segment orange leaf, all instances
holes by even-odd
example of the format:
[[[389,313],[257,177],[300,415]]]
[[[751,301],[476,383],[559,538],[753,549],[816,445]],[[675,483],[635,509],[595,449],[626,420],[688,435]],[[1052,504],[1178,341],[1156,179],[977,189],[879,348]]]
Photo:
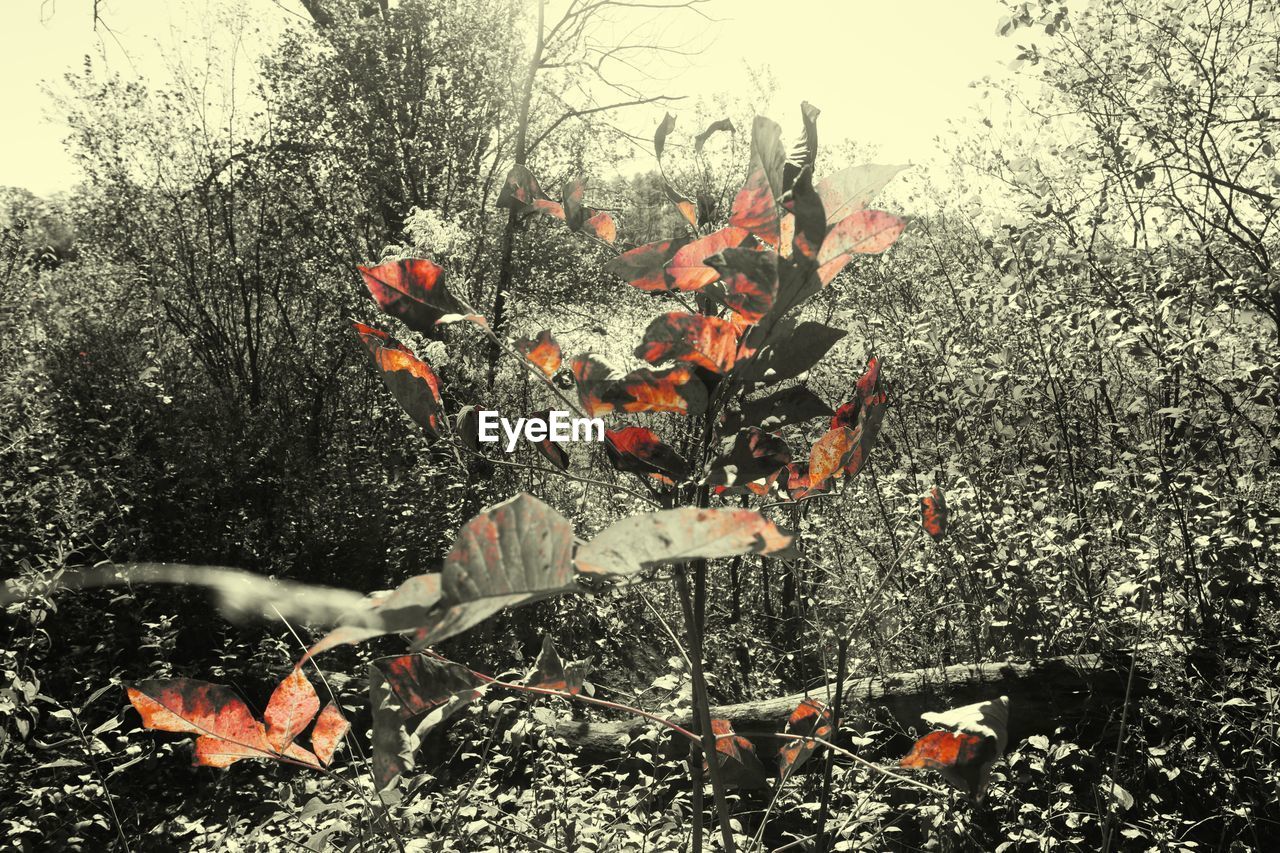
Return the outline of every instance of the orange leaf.
[[[604,267],[605,271],[619,276],[638,289],[648,292],[663,292],[669,290],[665,267],[683,247],[690,242],[688,238],[681,238],[660,241],[640,246],[628,251],[606,263]]]
[[[372,267],[358,267],[368,290],[383,312],[399,319],[408,327],[423,334],[432,334],[435,323],[444,315],[464,312],[462,306],[445,287],[443,269],[427,259],[407,259],[385,263]]]
[[[319,700],[315,690],[300,668],[295,668],[280,683],[273,692],[263,716],[267,729],[267,739],[275,750],[283,751],[311,721],[319,709]]]
[[[196,763],[223,766],[244,757],[273,758],[276,753],[268,739],[263,724],[255,719],[245,703],[224,686],[183,678],[163,680],[149,680],[127,688],[128,699],[140,715],[145,729],[198,734],[205,743],[205,756],[197,749]]]
[[[521,338],[515,342],[514,346],[522,355],[541,370],[546,376],[552,376],[560,369],[562,361],[562,352],[560,346],[549,330],[541,330],[533,339]]]
[[[317,718],[311,737],[312,746],[317,759],[325,766],[331,763],[334,754],[351,726],[338,706],[331,702],[326,705]]]
[[[858,436],[855,431],[841,426],[827,431],[814,445],[810,454],[808,483],[821,483],[832,477],[846,466],[858,445]]]
[[[625,412],[671,412],[696,416],[705,412],[708,399],[705,385],[693,372],[692,368],[685,366],[676,366],[665,370],[656,371],[643,368],[632,371],[609,388],[607,402],[613,406]]]
[[[784,740],[779,749],[779,775],[783,778],[796,771],[813,753],[817,747],[817,742],[808,738],[830,739],[833,730],[831,712],[825,705],[812,697],[806,697],[790,716],[786,725],[785,733],[799,736],[806,739],[791,738]]]
[[[985,788],[990,768],[996,759],[996,742],[994,738],[944,731],[934,731],[920,739],[914,744],[909,754],[900,761],[901,767],[937,770],[949,784],[968,793],[975,799],[980,799]]]
[[[415,357],[411,351],[389,337],[361,324],[355,324],[356,330],[382,374],[385,383],[396,399],[412,420],[434,437],[439,434],[439,414],[441,403],[439,379],[428,365]]]
[[[748,235],[746,230],[731,225],[685,245],[676,251],[666,268],[666,278],[670,288],[682,291],[697,291],[717,280],[720,274],[704,261],[728,248],[737,248]]]
[[[646,330],[641,343],[635,350],[635,355],[652,364],[659,364],[669,360],[678,360],[701,366],[714,373],[726,373],[734,366],[738,344],[736,331],[732,323],[716,317],[678,312],[670,312],[654,318]]]

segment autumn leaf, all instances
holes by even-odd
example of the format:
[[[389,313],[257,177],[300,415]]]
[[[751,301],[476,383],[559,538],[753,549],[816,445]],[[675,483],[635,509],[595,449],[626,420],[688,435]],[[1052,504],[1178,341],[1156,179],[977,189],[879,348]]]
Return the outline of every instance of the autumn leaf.
[[[331,763],[334,755],[350,728],[350,724],[340,708],[331,701],[322,709],[317,717],[311,736],[312,751],[322,765],[327,766]]]
[[[730,721],[725,719],[711,719],[711,728],[716,740],[716,755],[721,771],[721,777],[729,787],[744,789],[753,789],[763,787],[766,779],[766,773],[755,751],[754,745],[746,738],[736,734]],[[704,754],[703,767],[705,772],[710,769]]]
[[[444,315],[465,313],[463,307],[445,287],[443,269],[429,260],[421,259],[407,259],[385,263],[371,267],[358,267],[368,290],[383,312],[398,319],[412,330],[429,335],[434,335],[436,322]]]
[[[281,681],[272,694],[263,716],[268,740],[275,750],[281,752],[310,724],[321,706],[315,689],[300,668],[295,668]]]
[[[583,197],[585,190],[585,183],[580,177],[568,181],[562,186],[561,203],[565,221],[571,232],[580,231],[586,219],[595,211],[587,212],[591,209],[583,207]]]
[[[609,213],[588,208],[588,215],[583,225],[582,230],[607,243],[614,243],[617,239],[617,227],[615,221]]]
[[[925,530],[934,541],[940,541],[946,534],[949,518],[949,512],[944,495],[939,487],[934,486],[929,494],[921,499],[921,507],[922,525]]]
[[[206,766],[225,767],[243,758],[279,759],[283,756],[313,766],[319,766],[310,752],[291,744],[280,751],[271,744],[264,724],[254,718],[247,705],[227,687],[186,678],[149,680],[126,688],[129,701],[139,713],[144,727],[155,730],[197,734],[193,763]]]
[[[749,234],[747,230],[730,225],[711,234],[683,245],[675,251],[666,267],[665,289],[689,292],[698,291],[717,280],[719,274],[714,268],[706,264],[707,259],[727,249],[739,247]]]
[[[809,476],[809,463],[804,463],[789,463],[781,474],[778,481],[780,488],[787,492],[788,497],[792,500],[800,500],[810,496],[828,493],[833,485],[833,479],[823,480],[814,486]]]
[[[398,342],[370,334],[372,329],[357,323],[355,329],[368,350],[386,385],[406,413],[433,438],[439,436],[441,401],[439,379],[431,368]]]
[[[544,212],[553,213],[545,203],[550,201],[549,196],[544,192],[531,172],[524,166],[516,164],[509,171],[496,203],[499,208],[513,208],[522,213],[532,212],[538,202],[543,202]]]
[[[708,400],[706,388],[690,367],[681,365],[662,370],[653,370],[642,368],[632,371],[608,387],[604,402],[614,408],[628,413],[647,412],[670,412],[689,415],[699,415],[706,411]]]
[[[682,237],[647,244],[634,248],[611,260],[604,265],[604,270],[625,280],[634,287],[647,292],[664,292],[669,290],[666,268],[680,250],[690,243],[689,237]]]
[[[514,346],[517,351],[549,377],[553,375],[560,370],[562,359],[562,354],[560,346],[549,330],[542,330],[532,339],[523,336],[515,342]]]
[[[423,649],[466,630],[504,609],[575,589],[572,560],[573,532],[569,522],[547,505],[527,494],[522,494],[486,509],[462,526],[441,570],[442,598],[414,638],[413,649]]]
[[[667,199],[693,229],[697,229],[699,222],[699,209],[696,202],[678,192],[665,177],[661,177],[662,184]]]
[[[554,441],[549,436],[541,441],[531,442],[538,452],[560,470],[567,470],[570,463],[569,455],[560,442]],[[550,410],[543,410],[530,415],[530,419],[550,423]]]
[[[650,566],[699,558],[711,559],[746,554],[769,554],[782,551],[789,546],[792,539],[754,510],[681,508],[631,516],[613,524],[590,541],[580,546],[575,559],[579,571],[593,575],[629,577]]]
[[[1008,740],[1007,734],[1009,702],[1008,697],[1002,696],[995,700],[975,703],[940,713],[925,713],[920,716],[926,723],[945,730],[932,732],[919,739],[899,765],[905,767],[937,770],[949,784],[965,792],[977,802],[983,798],[991,767],[1004,753]]]
[[[779,776],[784,779],[792,774],[809,759],[818,746],[817,742],[809,738],[830,739],[833,731],[833,724],[830,709],[813,697],[806,697],[788,718],[784,733],[798,736],[805,739],[791,738],[785,739],[779,748]]]
[[[637,357],[656,365],[673,359],[700,366],[714,373],[726,373],[733,367],[737,353],[737,334],[731,323],[716,317],[678,312],[671,312],[655,317],[646,330],[641,343],[634,352]]]
[[[685,479],[688,475],[688,464],[674,449],[662,442],[656,433],[646,428],[632,426],[619,431],[605,430],[605,448],[612,464],[617,470],[642,476],[658,476],[671,483]]]
[[[781,140],[781,129],[775,122],[757,115],[752,128],[752,147],[746,181],[732,203],[729,225],[751,233],[773,246],[778,246],[780,238],[778,202],[783,192],[783,173],[786,156]]]
[[[790,254],[798,254],[807,258],[816,258],[827,235],[826,219],[821,200],[812,186],[812,166],[805,166],[797,176],[784,205],[789,212],[791,221]]]
[[[807,480],[811,483],[820,483],[832,478],[846,466],[858,445],[858,432],[841,426],[828,431],[811,447]]]
[[[906,226],[906,221],[892,214],[877,210],[864,210],[850,214],[840,221],[828,232],[817,253],[818,275],[824,286],[830,283],[855,254],[878,254],[892,246]]]
[[[740,248],[727,248],[706,259],[706,263],[714,269],[720,279],[713,288],[708,288],[709,295],[750,323],[758,322],[773,307],[778,287],[778,271],[779,257],[774,251]]]

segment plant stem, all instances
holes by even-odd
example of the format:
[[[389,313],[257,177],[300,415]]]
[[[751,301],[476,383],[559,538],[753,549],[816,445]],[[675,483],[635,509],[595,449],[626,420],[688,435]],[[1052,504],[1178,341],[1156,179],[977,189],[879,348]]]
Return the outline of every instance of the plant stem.
[[[684,612],[689,653],[692,666],[693,698],[694,711],[702,734],[702,751],[709,771],[713,793],[713,798],[721,832],[723,849],[728,853],[732,853],[735,849],[725,788],[716,748],[716,739],[711,726],[710,707],[702,664],[702,631],[694,611],[694,604],[685,567],[681,565],[676,568],[675,575],[677,590]],[[695,778],[695,791],[701,791],[700,778]]]

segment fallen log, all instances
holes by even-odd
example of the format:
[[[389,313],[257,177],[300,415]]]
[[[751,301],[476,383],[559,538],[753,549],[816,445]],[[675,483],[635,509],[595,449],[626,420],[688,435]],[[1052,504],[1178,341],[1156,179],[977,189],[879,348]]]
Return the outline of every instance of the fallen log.
[[[1007,695],[1010,701],[1010,745],[1033,734],[1051,734],[1061,726],[1102,730],[1123,705],[1131,654],[1123,652],[1106,655],[1075,655],[1034,661],[952,665],[849,680],[844,695],[846,721],[884,721],[886,714],[901,728],[923,730],[919,714]],[[835,685],[827,685],[805,693],[712,707],[712,717],[730,720],[738,732],[780,731],[793,710],[808,695],[829,702]],[[633,734],[654,723],[638,718],[613,721],[584,721],[556,717],[554,721],[556,737],[584,751],[609,755],[625,752]],[[671,716],[671,721],[686,726],[692,722],[690,713]],[[1134,699],[1145,686],[1139,681],[1134,686]]]

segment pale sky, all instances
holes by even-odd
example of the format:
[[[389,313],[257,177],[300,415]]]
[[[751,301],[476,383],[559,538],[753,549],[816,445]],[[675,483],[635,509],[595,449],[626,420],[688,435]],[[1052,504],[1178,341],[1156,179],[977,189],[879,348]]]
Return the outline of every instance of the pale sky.
[[[720,23],[706,23],[703,35],[710,47],[664,89],[697,97],[740,88],[748,56],[767,62],[779,87],[770,113],[788,129],[798,125],[798,103],[805,98],[821,108],[820,136],[829,141],[846,137],[879,149],[883,158],[898,162],[928,162],[940,149],[933,138],[946,130],[947,119],[962,118],[978,98],[970,83],[986,75],[1000,75],[1014,52],[1013,43],[994,34],[1003,7],[995,0],[714,0],[706,8]],[[229,10],[246,9],[262,29],[246,48],[246,59],[269,42],[288,14],[269,0],[104,0],[101,11],[112,31],[92,30],[91,0],[4,0],[0,5],[0,109],[8,119],[0,136],[0,185],[24,186],[41,195],[70,188],[77,178],[61,144],[66,132],[42,87],[81,65],[86,54],[105,52],[106,65],[123,74],[158,80],[168,79],[164,51],[184,55],[185,45],[217,33]],[[663,112],[656,107],[653,114],[634,118],[651,128]],[[251,69],[251,61],[241,61],[242,74]],[[696,132],[681,124],[680,134]]]

